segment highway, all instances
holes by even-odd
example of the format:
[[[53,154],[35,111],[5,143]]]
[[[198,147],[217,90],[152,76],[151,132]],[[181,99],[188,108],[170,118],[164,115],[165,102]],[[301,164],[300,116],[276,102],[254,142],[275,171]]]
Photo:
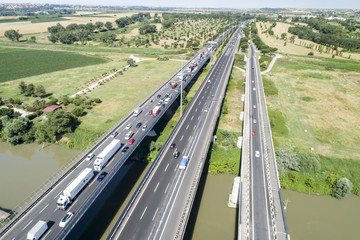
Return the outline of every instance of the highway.
[[[1,239],[24,239],[27,233],[40,219],[48,222],[49,229],[45,234],[42,239],[63,239],[73,228],[89,207],[101,194],[102,190],[110,181],[147,134],[153,127],[170,106],[178,97],[180,93],[180,84],[176,87],[172,88],[169,83],[174,82],[180,83],[180,76],[187,74],[182,83],[184,89],[197,73],[206,63],[210,57],[213,49],[210,46],[203,49],[162,85],[149,97],[139,106],[143,109],[141,114],[135,117],[130,114],[117,126],[111,131],[90,151],[96,155],[93,159],[89,161],[84,160],[87,154],[80,159],[68,172],[59,179],[41,196],[33,203],[29,203],[29,207],[0,232]],[[66,211],[57,209],[56,204],[58,198],[62,191],[85,168],[91,168],[96,157],[114,138],[110,135],[114,131],[118,132],[114,139],[120,139],[123,145],[117,153],[116,153],[102,171],[109,172],[102,182],[95,180],[100,172],[95,172],[96,176],[79,194],[74,201]],[[66,212],[74,212],[74,216],[64,228],[59,227],[60,220],[65,216]],[[124,138],[129,131],[133,131],[134,135],[131,137],[135,139],[134,144],[129,144]],[[148,113],[156,106],[160,106],[160,111],[158,115],[154,117]],[[166,105],[163,99],[161,105],[159,102],[167,93],[171,97]],[[141,121],[141,126],[137,129],[136,124]],[[131,125],[130,129],[126,129],[126,125]],[[129,148],[126,152],[122,152],[125,148]],[[218,38],[219,43],[223,37]],[[193,70],[190,66],[194,66]],[[145,124],[147,127],[143,128]]]
[[[109,235],[107,239],[181,239],[184,233],[186,225],[191,209],[192,202],[195,196],[197,187],[217,120],[219,115],[226,88],[231,71],[235,53],[241,34],[238,30],[216,62],[204,81],[157,157],[135,193]],[[185,170],[179,170],[179,164],[183,156],[188,156],[189,160]],[[178,159],[174,156],[176,152],[180,152]]]

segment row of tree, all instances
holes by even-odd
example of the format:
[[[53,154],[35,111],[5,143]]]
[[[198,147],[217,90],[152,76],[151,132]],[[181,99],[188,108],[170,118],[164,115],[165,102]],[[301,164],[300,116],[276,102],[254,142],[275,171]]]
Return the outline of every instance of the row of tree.
[[[31,83],[27,85],[24,81],[21,81],[18,86],[18,87],[20,90],[20,94],[22,94],[26,96],[41,97],[45,95],[46,94],[45,87],[44,89],[43,85],[39,85],[35,86],[35,85]]]

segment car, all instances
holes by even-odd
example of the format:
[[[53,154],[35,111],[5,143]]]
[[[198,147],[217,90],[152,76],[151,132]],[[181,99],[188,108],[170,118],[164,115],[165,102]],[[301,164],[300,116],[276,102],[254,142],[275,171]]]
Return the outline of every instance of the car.
[[[127,146],[125,146],[122,150],[121,152],[124,153],[130,148]]]
[[[136,124],[136,128],[139,128],[142,124],[143,123],[139,122]]]
[[[171,149],[175,148],[176,144],[174,143],[173,142],[170,146]]]
[[[162,108],[166,108],[164,107],[167,105],[163,104],[161,106]]]
[[[256,109],[256,105],[253,105],[253,108]]]
[[[166,93],[164,96],[164,98],[168,98],[169,97],[169,93]]]
[[[257,121],[256,119],[255,119],[253,119],[253,123],[255,123],[256,125]]]
[[[128,124],[125,129],[127,130],[131,128],[131,124]]]
[[[175,151],[173,154],[173,156],[174,158],[178,158],[180,153],[179,151]]]
[[[255,157],[260,157],[260,152],[259,151],[255,151]]]
[[[85,159],[86,161],[90,161],[95,155],[94,153],[89,153]]]
[[[128,143],[130,145],[132,145],[134,143],[135,139],[133,138],[131,138]]]
[[[161,94],[159,94],[158,93],[157,98],[160,98],[161,96]]]
[[[145,131],[147,127],[147,125],[143,125],[142,130],[143,131]]]
[[[257,89],[254,87],[253,90],[254,91]]]
[[[254,131],[252,131],[252,136],[255,136],[256,134],[256,132]]]
[[[117,136],[118,134],[115,130],[113,133],[112,131],[111,137],[113,137],[113,138]]]
[[[66,224],[70,221],[74,214],[75,213],[69,212],[61,219],[61,220],[59,224],[59,227],[63,227],[61,228],[65,227]]]
[[[150,110],[149,113],[149,115],[152,115],[153,111],[154,110]]]
[[[98,176],[97,181],[101,182],[107,174],[108,173],[104,171]]]

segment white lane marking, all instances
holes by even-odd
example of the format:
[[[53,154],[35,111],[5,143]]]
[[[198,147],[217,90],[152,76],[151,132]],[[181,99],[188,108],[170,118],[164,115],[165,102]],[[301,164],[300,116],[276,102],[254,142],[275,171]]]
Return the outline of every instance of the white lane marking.
[[[158,182],[154,190],[155,193],[159,185],[159,182]]]
[[[147,209],[147,206],[146,206],[140,218],[140,221],[142,219]]]
[[[193,120],[194,116],[193,117],[192,115],[191,120]]]
[[[196,124],[193,128],[194,131],[196,127]]]
[[[164,170],[165,173],[169,165],[169,162]]]
[[[152,219],[152,221],[153,221],[159,209],[158,207]]]
[[[54,211],[55,213],[57,210],[57,208],[55,208]]]
[[[184,136],[183,134],[180,140],[181,142]]]
[[[55,199],[62,193],[60,192],[53,198]]]
[[[45,210],[48,206],[50,204],[47,204],[39,213],[39,214]]]
[[[189,127],[189,123],[186,128],[187,130]]]
[[[198,120],[200,120],[200,116],[199,115]]]
[[[195,112],[197,112],[198,108],[196,108]]]
[[[33,219],[22,229],[23,230],[24,230],[30,225],[33,220]]]
[[[201,99],[205,98],[204,97],[203,95]]]
[[[169,187],[170,183],[169,182],[164,192],[165,193],[166,193]]]
[[[44,236],[43,239],[47,239],[46,238],[52,230],[51,228],[48,232],[47,230],[47,232]]]
[[[175,173],[176,169],[177,171],[178,165],[176,165],[174,171]]]

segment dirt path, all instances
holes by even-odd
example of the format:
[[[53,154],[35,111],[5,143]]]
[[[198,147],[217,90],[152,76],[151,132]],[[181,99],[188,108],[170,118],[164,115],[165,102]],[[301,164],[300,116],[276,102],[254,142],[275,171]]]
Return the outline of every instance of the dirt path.
[[[261,72],[261,74],[265,74],[271,71],[272,67],[274,66],[275,62],[278,58],[282,58],[282,55],[278,54],[275,54],[275,56],[270,63],[268,67],[265,71]]]

